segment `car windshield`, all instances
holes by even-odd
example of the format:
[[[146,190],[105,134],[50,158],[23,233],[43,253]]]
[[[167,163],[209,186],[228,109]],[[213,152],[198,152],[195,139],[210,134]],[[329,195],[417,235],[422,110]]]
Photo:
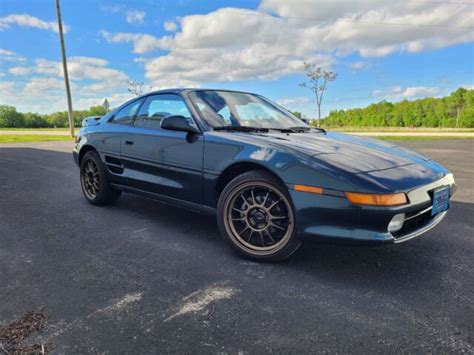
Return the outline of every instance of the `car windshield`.
[[[210,127],[217,129],[238,127],[243,128],[268,129],[278,129],[282,130],[299,128],[304,129],[310,128],[306,124],[288,111],[274,103],[260,96],[254,94],[237,92],[206,90],[198,90],[190,93],[189,96],[199,110],[202,116]]]

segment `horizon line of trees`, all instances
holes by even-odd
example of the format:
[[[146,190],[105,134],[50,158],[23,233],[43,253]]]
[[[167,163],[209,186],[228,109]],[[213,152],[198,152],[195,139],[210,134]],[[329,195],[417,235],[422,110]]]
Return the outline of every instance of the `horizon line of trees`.
[[[14,106],[4,105],[0,105],[0,128],[63,128],[68,127],[68,115],[67,111],[57,112],[49,114],[42,114],[29,112],[23,113],[18,111]],[[106,109],[102,106],[91,106],[88,110],[77,110],[73,111],[74,125],[76,127],[80,127],[84,118],[91,116],[102,116],[106,114]]]
[[[372,104],[364,108],[331,111],[328,117],[323,120],[323,125],[329,127],[357,126],[390,127],[447,127],[474,128],[474,90],[468,90],[464,88],[459,88],[448,96],[440,98],[436,98],[428,97],[411,101],[405,100],[395,103],[384,101]]]
[[[411,101],[405,100],[394,103],[383,101],[372,104],[364,108],[359,108],[344,110],[335,110],[330,112],[329,116],[322,121],[323,125],[327,127],[360,126],[368,126],[381,127],[385,126],[398,127],[447,127],[474,128],[474,90],[459,88],[448,96],[441,98],[425,98]],[[68,126],[68,118],[67,111],[57,112],[49,114],[42,114],[29,112],[25,113],[19,112],[14,106],[0,105],[0,128],[63,128]],[[106,115],[106,109],[100,105],[91,107],[87,110],[78,110],[73,112],[75,126],[79,127],[85,117]],[[293,114],[300,115],[299,111]]]

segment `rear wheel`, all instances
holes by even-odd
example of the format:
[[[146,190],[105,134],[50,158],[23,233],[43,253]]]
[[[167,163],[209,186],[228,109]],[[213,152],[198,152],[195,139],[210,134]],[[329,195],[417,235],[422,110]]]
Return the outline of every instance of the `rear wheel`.
[[[248,258],[260,261],[273,261],[285,259],[292,255],[301,244],[295,237],[295,224],[293,208],[286,188],[272,175],[264,171],[252,171],[243,174],[232,180],[224,189],[219,199],[218,206],[218,221],[221,232],[236,250],[242,255]]]
[[[120,195],[120,191],[113,190],[106,178],[106,174],[102,163],[98,154],[94,151],[88,151],[81,160],[80,169],[81,186],[85,197],[90,204],[97,205],[102,205],[114,203]]]

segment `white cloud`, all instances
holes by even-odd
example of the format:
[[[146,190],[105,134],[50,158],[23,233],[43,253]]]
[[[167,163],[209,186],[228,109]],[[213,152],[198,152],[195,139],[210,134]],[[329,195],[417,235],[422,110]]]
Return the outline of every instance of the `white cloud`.
[[[142,24],[146,15],[145,11],[131,10],[126,12],[126,21],[131,24]]]
[[[339,57],[357,54],[363,57],[381,57],[397,52],[416,52],[474,41],[474,31],[468,31],[472,26],[471,6],[460,3],[421,3],[415,0],[404,1],[402,6],[397,2],[385,0],[365,0],[342,3],[337,1],[320,3],[273,0],[263,0],[257,10],[234,8],[222,8],[207,14],[186,16],[180,19],[180,26],[175,33],[160,38],[147,33],[113,33],[102,31],[102,35],[109,43],[133,43],[133,53],[141,54],[160,50],[169,51],[146,62],[145,75],[155,86],[186,85],[198,85],[204,82],[229,81],[251,79],[275,79],[288,74],[300,73],[302,61],[309,58],[321,66],[329,66]]]
[[[88,65],[104,67],[108,65],[108,61],[104,59],[92,57],[80,56],[73,56],[68,59],[71,62],[80,64],[84,65]]]
[[[51,31],[58,32],[58,26],[56,21],[45,21],[33,16],[26,14],[12,14],[0,18],[0,30],[10,29],[12,25],[16,25],[22,27],[30,28],[34,28]],[[65,25],[63,25],[63,29],[66,34],[69,28]]]
[[[11,56],[18,55],[15,52],[3,49],[0,49],[0,55],[3,56]]]
[[[42,96],[46,92],[50,93],[54,91],[60,90],[60,91],[64,90],[65,86],[64,81],[59,79],[48,77],[32,77],[24,87],[24,93],[35,96]]]
[[[424,97],[433,96],[437,95],[441,93],[441,89],[438,87],[427,87],[423,86],[402,88],[401,86],[395,86],[385,90],[377,90],[373,92],[373,97],[379,97],[385,99],[392,100],[407,99],[411,99]]]
[[[9,69],[9,73],[16,76],[21,76],[29,74],[32,72],[33,72],[33,68],[29,67],[13,67]]]
[[[12,92],[15,86],[15,83],[10,81],[2,81],[4,82],[0,82],[0,92],[2,92],[2,95],[0,95],[1,96],[5,97],[10,95]]]
[[[357,61],[349,63],[349,68],[355,71],[365,69],[369,67],[370,65],[370,63],[366,61]]]
[[[107,42],[112,43],[133,43],[133,53],[141,54],[156,50],[157,49],[169,49],[170,43],[170,38],[165,36],[166,37],[158,38],[149,34],[137,33],[112,33],[105,31],[101,31],[100,34]]]
[[[280,99],[276,102],[280,105],[285,107],[305,105],[312,103],[313,101],[312,99],[308,97],[303,96],[301,97],[292,97]]]
[[[287,3],[277,0],[263,0],[260,6],[261,10],[269,11],[283,17],[294,17],[299,19],[298,23],[307,28],[311,28],[316,40],[321,42],[322,48],[333,47],[338,50],[356,52],[366,57],[375,56],[384,56],[399,51],[417,52],[428,49],[439,48],[459,43],[465,43],[474,40],[472,9],[472,5],[465,3],[433,2],[420,2],[416,0],[408,0],[404,2],[402,7],[399,2],[388,0],[369,0],[353,1],[343,3],[339,2],[316,4],[295,2]]]
[[[125,15],[125,19],[127,23],[134,24],[143,24],[146,16],[146,12],[139,10],[132,9],[128,9],[126,5],[120,4],[114,4],[116,5],[108,6],[101,6],[101,10],[112,13],[120,13]]]
[[[144,57],[137,57],[133,59],[135,63],[144,63],[148,62],[149,59]]]
[[[10,68],[9,73],[13,75],[24,76],[29,75],[27,82],[23,84],[19,81],[12,92],[13,84],[4,81],[0,88],[2,92],[2,102],[16,106],[20,111],[52,112],[66,109],[64,82],[62,71],[62,62],[39,58],[35,60],[33,66],[19,66]],[[68,58],[68,66],[72,92],[74,109],[85,109],[90,102],[96,103],[106,97],[112,99],[114,105],[118,105],[124,96],[129,97],[127,90],[127,75],[121,71],[109,67],[108,61],[100,58],[77,56]]]
[[[164,24],[164,28],[166,31],[173,32],[177,30],[177,24],[173,21],[166,21]]]
[[[26,61],[26,58],[22,56],[15,52],[9,50],[3,49],[0,48],[0,61],[17,62],[22,62]]]
[[[98,81],[105,87],[109,86],[111,88],[124,85],[128,78],[126,74],[118,70],[109,68],[107,67],[108,61],[103,59],[90,57],[81,57],[72,57],[68,58],[68,73],[71,80],[76,81],[87,80]],[[62,63],[58,61],[54,61],[43,59],[37,59],[35,62],[35,66],[29,67],[14,67],[10,69],[10,73],[16,75],[25,75],[33,73],[46,75],[56,77],[63,77]]]
[[[94,97],[86,98],[81,98],[75,101],[74,103],[77,108],[85,109],[94,106],[101,105],[106,97],[108,99],[111,108],[114,108],[133,98],[135,96],[127,92],[127,93],[116,94],[106,95],[102,97],[98,95]]]

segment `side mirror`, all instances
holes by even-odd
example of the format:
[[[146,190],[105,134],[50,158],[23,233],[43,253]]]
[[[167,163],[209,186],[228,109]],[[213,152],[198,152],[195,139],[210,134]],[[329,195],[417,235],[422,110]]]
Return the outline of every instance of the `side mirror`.
[[[308,125],[310,125],[310,120],[306,118],[301,118],[302,121]]]
[[[175,131],[179,131],[191,133],[199,133],[199,131],[194,127],[190,125],[185,117],[180,115],[171,115],[162,119],[161,124],[161,128],[163,129]]]

